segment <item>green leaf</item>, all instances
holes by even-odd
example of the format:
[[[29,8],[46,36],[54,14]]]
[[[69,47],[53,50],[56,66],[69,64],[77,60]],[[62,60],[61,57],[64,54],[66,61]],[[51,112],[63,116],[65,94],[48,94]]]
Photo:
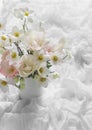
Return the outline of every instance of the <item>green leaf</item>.
[[[20,82],[19,81],[19,77],[17,76],[18,77],[14,77],[15,84],[16,83]]]
[[[53,66],[51,64],[50,61],[47,61],[47,67],[48,69]]]
[[[59,77],[61,76],[57,73],[54,73],[56,74],[53,74],[53,79],[61,78]]]
[[[27,50],[27,53],[31,55],[33,55],[33,50]]]
[[[21,78],[20,81],[20,86],[19,86],[21,90],[25,88],[25,82],[23,78]]]

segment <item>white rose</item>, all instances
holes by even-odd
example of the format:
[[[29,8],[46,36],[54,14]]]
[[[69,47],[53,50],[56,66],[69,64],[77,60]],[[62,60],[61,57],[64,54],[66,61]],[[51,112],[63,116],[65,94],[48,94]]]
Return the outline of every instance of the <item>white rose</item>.
[[[36,65],[34,61],[33,62],[33,57],[30,55],[25,55],[23,56],[22,56],[19,67],[18,66],[19,75],[23,77],[26,77],[30,75],[30,73],[31,75],[33,71],[36,70]]]

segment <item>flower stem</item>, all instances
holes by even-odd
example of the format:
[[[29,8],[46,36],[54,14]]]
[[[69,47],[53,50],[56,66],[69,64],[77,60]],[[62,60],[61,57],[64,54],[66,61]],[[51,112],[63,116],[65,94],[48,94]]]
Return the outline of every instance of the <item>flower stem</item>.
[[[17,43],[15,41],[14,43],[17,48],[19,55],[20,56],[24,55],[23,54],[22,50],[21,49]]]

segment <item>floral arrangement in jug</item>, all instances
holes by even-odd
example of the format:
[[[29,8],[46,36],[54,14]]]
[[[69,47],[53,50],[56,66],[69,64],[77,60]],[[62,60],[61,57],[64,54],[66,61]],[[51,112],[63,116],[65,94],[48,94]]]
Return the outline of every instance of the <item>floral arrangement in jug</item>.
[[[5,77],[9,79],[9,78],[14,80],[16,86],[20,87],[18,88],[23,88],[24,86],[24,79],[30,77],[39,81],[39,82],[44,84],[46,81],[47,83],[50,76],[54,77],[58,77],[58,75],[54,70],[53,68],[58,64],[62,63],[64,59],[68,56],[67,50],[64,49],[64,45],[63,42],[58,43],[60,44],[53,45],[47,37],[46,39],[45,32],[46,31],[41,31],[30,29],[30,26],[33,21],[31,15],[33,12],[29,10],[26,8],[22,8],[20,9],[16,9],[15,11],[15,15],[23,24],[22,23],[22,28],[19,28],[16,26],[13,27],[11,32],[5,33],[7,32],[3,30],[4,25],[1,22],[0,25],[0,29],[2,29],[1,33],[0,34],[0,73],[4,75]],[[1,86],[2,84],[4,86],[8,84],[7,81],[8,80],[0,80]]]

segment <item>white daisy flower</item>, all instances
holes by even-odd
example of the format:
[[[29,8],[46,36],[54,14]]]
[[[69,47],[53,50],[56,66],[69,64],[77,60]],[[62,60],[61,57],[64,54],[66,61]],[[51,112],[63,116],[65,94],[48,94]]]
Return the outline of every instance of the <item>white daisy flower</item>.
[[[0,46],[2,47],[6,47],[8,44],[8,39],[7,35],[4,34],[0,36]]]
[[[38,73],[39,75],[44,77],[48,76],[49,72],[49,68],[48,70],[47,65],[46,63],[42,63],[39,67],[38,69]]]
[[[12,39],[14,42],[18,41],[22,41],[21,40],[23,36],[23,31],[19,29],[19,28],[15,26],[15,28],[14,26],[11,33],[12,35]]]
[[[23,31],[19,30],[19,28],[15,26],[15,28],[14,26],[11,33],[13,37],[13,38],[17,40],[21,39],[21,38],[23,35]]]
[[[8,60],[10,65],[15,64],[17,65],[18,61],[19,63],[19,58],[17,50],[16,49],[14,50],[8,50],[10,51],[9,55],[7,55],[6,59]]]
[[[17,18],[23,19],[24,17],[29,18],[30,18],[32,13],[33,13],[33,11],[27,8],[21,8],[17,9],[14,9],[14,13]]]

